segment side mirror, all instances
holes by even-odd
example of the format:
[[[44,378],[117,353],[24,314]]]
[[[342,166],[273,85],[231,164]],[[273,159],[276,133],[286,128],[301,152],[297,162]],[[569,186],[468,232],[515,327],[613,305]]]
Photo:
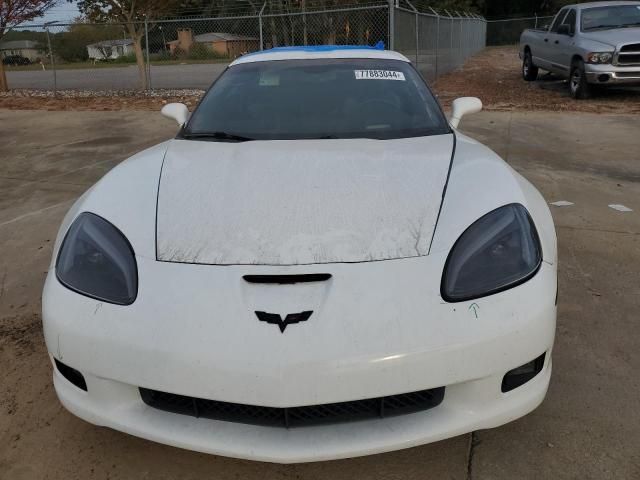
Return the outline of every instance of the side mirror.
[[[171,103],[164,106],[161,110],[161,114],[166,117],[175,120],[181,126],[185,124],[189,116],[189,112],[187,106],[181,103]]]
[[[452,104],[452,115],[450,121],[450,123],[453,128],[457,128],[461,119],[463,116],[479,112],[482,110],[482,103],[480,99],[475,97],[462,97],[454,100]]]
[[[564,35],[569,36],[571,35],[570,26],[571,25],[565,24],[561,24],[558,28],[557,33],[560,35]]]

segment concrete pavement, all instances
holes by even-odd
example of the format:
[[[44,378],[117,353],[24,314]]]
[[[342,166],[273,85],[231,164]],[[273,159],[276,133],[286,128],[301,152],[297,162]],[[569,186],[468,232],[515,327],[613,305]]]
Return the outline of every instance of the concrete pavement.
[[[476,479],[640,479],[640,414],[637,407],[640,396],[640,330],[637,310],[640,305],[640,209],[639,116],[485,112],[462,121],[461,128],[494,149],[539,188],[548,201],[569,200],[575,205],[553,209],[559,240],[559,312],[552,381],[546,401],[534,413],[505,426],[399,452],[331,462],[286,466],[234,460],[171,448],[87,424],[68,413],[59,405],[51,384],[51,369],[42,340],[39,311],[42,283],[50,260],[52,244],[60,221],[73,200],[111,168],[131,154],[175,134],[175,125],[154,112],[37,112],[0,110],[0,321],[0,363],[4,369],[0,385],[0,478],[15,480],[39,478],[60,479],[198,478],[365,479],[391,478]],[[622,204],[634,210],[626,214],[612,210],[608,204]]]

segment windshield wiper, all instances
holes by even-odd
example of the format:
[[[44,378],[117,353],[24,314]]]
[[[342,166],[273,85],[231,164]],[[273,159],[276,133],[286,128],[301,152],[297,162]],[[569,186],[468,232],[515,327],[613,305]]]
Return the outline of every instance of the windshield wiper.
[[[220,131],[215,132],[193,133],[183,133],[182,138],[187,139],[215,140],[224,141],[240,142],[251,141],[255,139],[249,137],[233,134],[228,132]]]

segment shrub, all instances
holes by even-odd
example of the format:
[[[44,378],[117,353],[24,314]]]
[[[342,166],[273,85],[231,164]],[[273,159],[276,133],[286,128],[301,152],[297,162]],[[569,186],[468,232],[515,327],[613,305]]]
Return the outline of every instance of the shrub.
[[[193,60],[218,59],[223,57],[213,50],[209,45],[201,43],[194,43],[191,47],[187,55],[187,58]]]
[[[162,61],[171,60],[172,56],[170,52],[165,50],[164,50],[150,55],[150,59],[153,61]]]
[[[136,63],[136,57],[134,53],[128,53],[130,54],[122,55],[114,59],[110,59],[109,61],[115,63]]]

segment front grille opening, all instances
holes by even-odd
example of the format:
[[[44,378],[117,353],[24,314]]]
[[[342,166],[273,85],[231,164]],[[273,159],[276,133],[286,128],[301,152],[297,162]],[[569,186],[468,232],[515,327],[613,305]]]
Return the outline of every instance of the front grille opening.
[[[256,425],[289,428],[340,423],[377,418],[383,418],[423,411],[436,407],[444,400],[445,387],[370,399],[309,406],[284,408],[266,407],[216,401],[196,398],[141,388],[140,392],[143,402],[153,408],[168,412],[217,420]]]
[[[621,47],[620,50],[622,52],[640,52],[640,43],[636,43],[638,44],[628,44]]]
[[[78,388],[82,390],[87,391],[87,387],[86,382],[83,375],[77,370],[63,363],[56,359],[54,359],[55,364],[58,371],[63,377]]]
[[[537,358],[506,373],[502,381],[501,389],[503,393],[510,391],[518,387],[523,385],[539,374],[544,365],[546,352]]]
[[[618,58],[618,64],[623,65],[635,65],[640,64],[640,53],[635,53],[631,54],[620,54]]]

